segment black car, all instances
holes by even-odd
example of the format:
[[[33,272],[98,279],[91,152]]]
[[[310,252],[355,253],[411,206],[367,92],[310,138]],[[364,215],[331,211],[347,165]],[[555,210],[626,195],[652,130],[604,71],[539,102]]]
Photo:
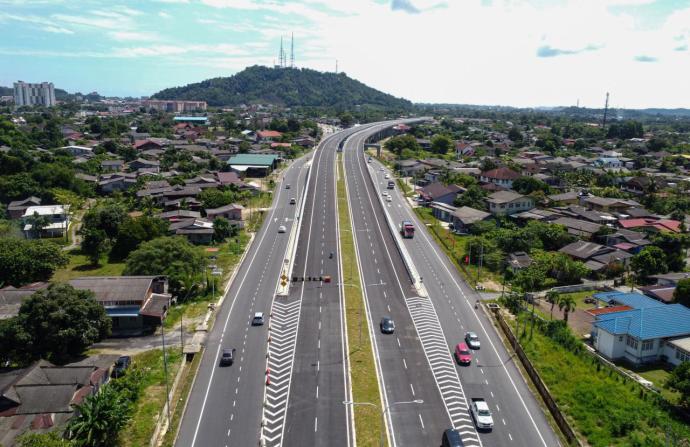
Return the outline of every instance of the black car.
[[[235,348],[225,348],[227,349],[223,349],[220,360],[220,364],[221,366],[232,365],[234,362],[234,358]]]
[[[462,441],[461,437],[459,433],[456,429],[448,429],[443,432],[441,447],[463,447],[464,445]]]
[[[120,356],[115,363],[114,368],[112,372],[112,377],[116,378],[124,375],[126,370],[127,370],[131,363],[131,356]]]
[[[383,317],[381,320],[380,325],[380,329],[382,333],[386,334],[390,334],[394,333],[395,327],[394,321],[389,317]]]

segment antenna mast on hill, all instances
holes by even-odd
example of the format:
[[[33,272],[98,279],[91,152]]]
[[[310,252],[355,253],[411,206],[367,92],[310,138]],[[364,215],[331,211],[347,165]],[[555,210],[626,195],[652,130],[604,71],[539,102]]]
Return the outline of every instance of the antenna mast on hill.
[[[336,58],[335,63],[335,72],[337,75],[338,71],[338,61]]]
[[[294,33],[295,32],[291,33],[291,45],[290,52],[291,50],[290,61],[290,68],[294,68]]]
[[[605,107],[603,119],[602,129],[605,129],[607,117],[608,108],[609,104],[609,92],[607,92],[606,95]]]
[[[283,39],[282,35],[280,41],[279,60],[279,66],[280,68],[284,68],[285,64],[285,55],[283,45]]]

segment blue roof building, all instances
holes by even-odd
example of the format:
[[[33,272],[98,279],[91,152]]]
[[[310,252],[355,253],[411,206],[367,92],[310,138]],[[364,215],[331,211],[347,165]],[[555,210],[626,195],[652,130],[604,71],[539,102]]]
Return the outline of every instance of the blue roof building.
[[[690,360],[690,353],[681,352],[683,347],[689,345],[684,340],[690,340],[690,309],[680,304],[665,304],[637,293],[607,292],[593,295],[610,306],[627,306],[633,309],[598,314],[593,324],[594,347],[603,355],[611,360],[624,359],[635,364],[654,362],[664,359],[672,363],[679,363],[687,356]]]
[[[178,123],[182,122],[182,123],[186,122],[196,124],[204,124],[204,125],[208,123],[208,117],[204,116],[177,116],[173,118],[174,122]]]

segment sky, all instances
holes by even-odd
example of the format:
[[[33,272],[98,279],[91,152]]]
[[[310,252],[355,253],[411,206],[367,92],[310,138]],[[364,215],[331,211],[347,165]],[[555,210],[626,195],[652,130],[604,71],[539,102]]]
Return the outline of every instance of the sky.
[[[331,72],[337,69],[375,88],[416,102],[503,105],[522,107],[576,105],[602,108],[606,92],[610,92],[612,106],[630,108],[663,107],[690,107],[690,0],[201,0],[0,0],[0,85],[9,86],[16,80],[31,82],[49,81],[71,92],[98,92],[105,95],[150,95],[161,89],[233,74],[252,64],[272,66],[277,61],[281,36],[287,47],[294,33],[295,66]]]

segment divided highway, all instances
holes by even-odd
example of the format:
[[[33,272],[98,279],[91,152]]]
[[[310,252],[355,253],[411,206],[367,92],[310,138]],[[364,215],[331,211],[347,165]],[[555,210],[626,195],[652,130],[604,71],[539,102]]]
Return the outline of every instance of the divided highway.
[[[474,309],[474,303],[479,297],[473,289],[468,286],[413,212],[396,185],[391,202],[385,202],[385,210],[396,224],[404,220],[413,221],[416,229],[414,239],[402,239],[429,295],[428,299],[417,300],[415,304],[426,307],[425,311],[410,309],[414,317],[418,313],[436,317],[445,339],[446,347],[450,352],[456,344],[463,341],[466,332],[472,331],[478,334],[481,340],[481,349],[473,352],[473,359],[470,366],[456,366],[467,400],[473,397],[482,397],[486,399],[493,414],[495,427],[491,433],[480,433],[481,442],[487,446],[540,446],[549,447],[559,445],[559,440],[507,351],[493,325],[480,309]],[[357,166],[350,175],[357,176],[369,169],[375,179],[376,193],[381,194],[388,182],[385,175],[390,173],[376,162],[368,163],[363,153],[362,146],[357,146],[354,158]],[[418,335],[424,339],[424,329],[418,325]],[[384,213],[380,202],[378,213]]]
[[[234,446],[250,446],[258,444],[261,429],[262,403],[264,394],[268,325],[250,326],[251,320],[255,312],[264,312],[268,317],[275,294],[277,283],[286,254],[288,237],[295,218],[296,206],[288,204],[291,197],[300,197],[304,191],[307,176],[309,155],[293,162],[284,172],[282,183],[277,190],[270,210],[226,295],[205,344],[201,362],[183,417],[176,446],[181,447]],[[220,352],[225,348],[236,348],[236,362],[230,367],[219,367]],[[287,233],[278,233],[279,225],[285,225]],[[285,189],[284,184],[291,184],[291,189]]]

